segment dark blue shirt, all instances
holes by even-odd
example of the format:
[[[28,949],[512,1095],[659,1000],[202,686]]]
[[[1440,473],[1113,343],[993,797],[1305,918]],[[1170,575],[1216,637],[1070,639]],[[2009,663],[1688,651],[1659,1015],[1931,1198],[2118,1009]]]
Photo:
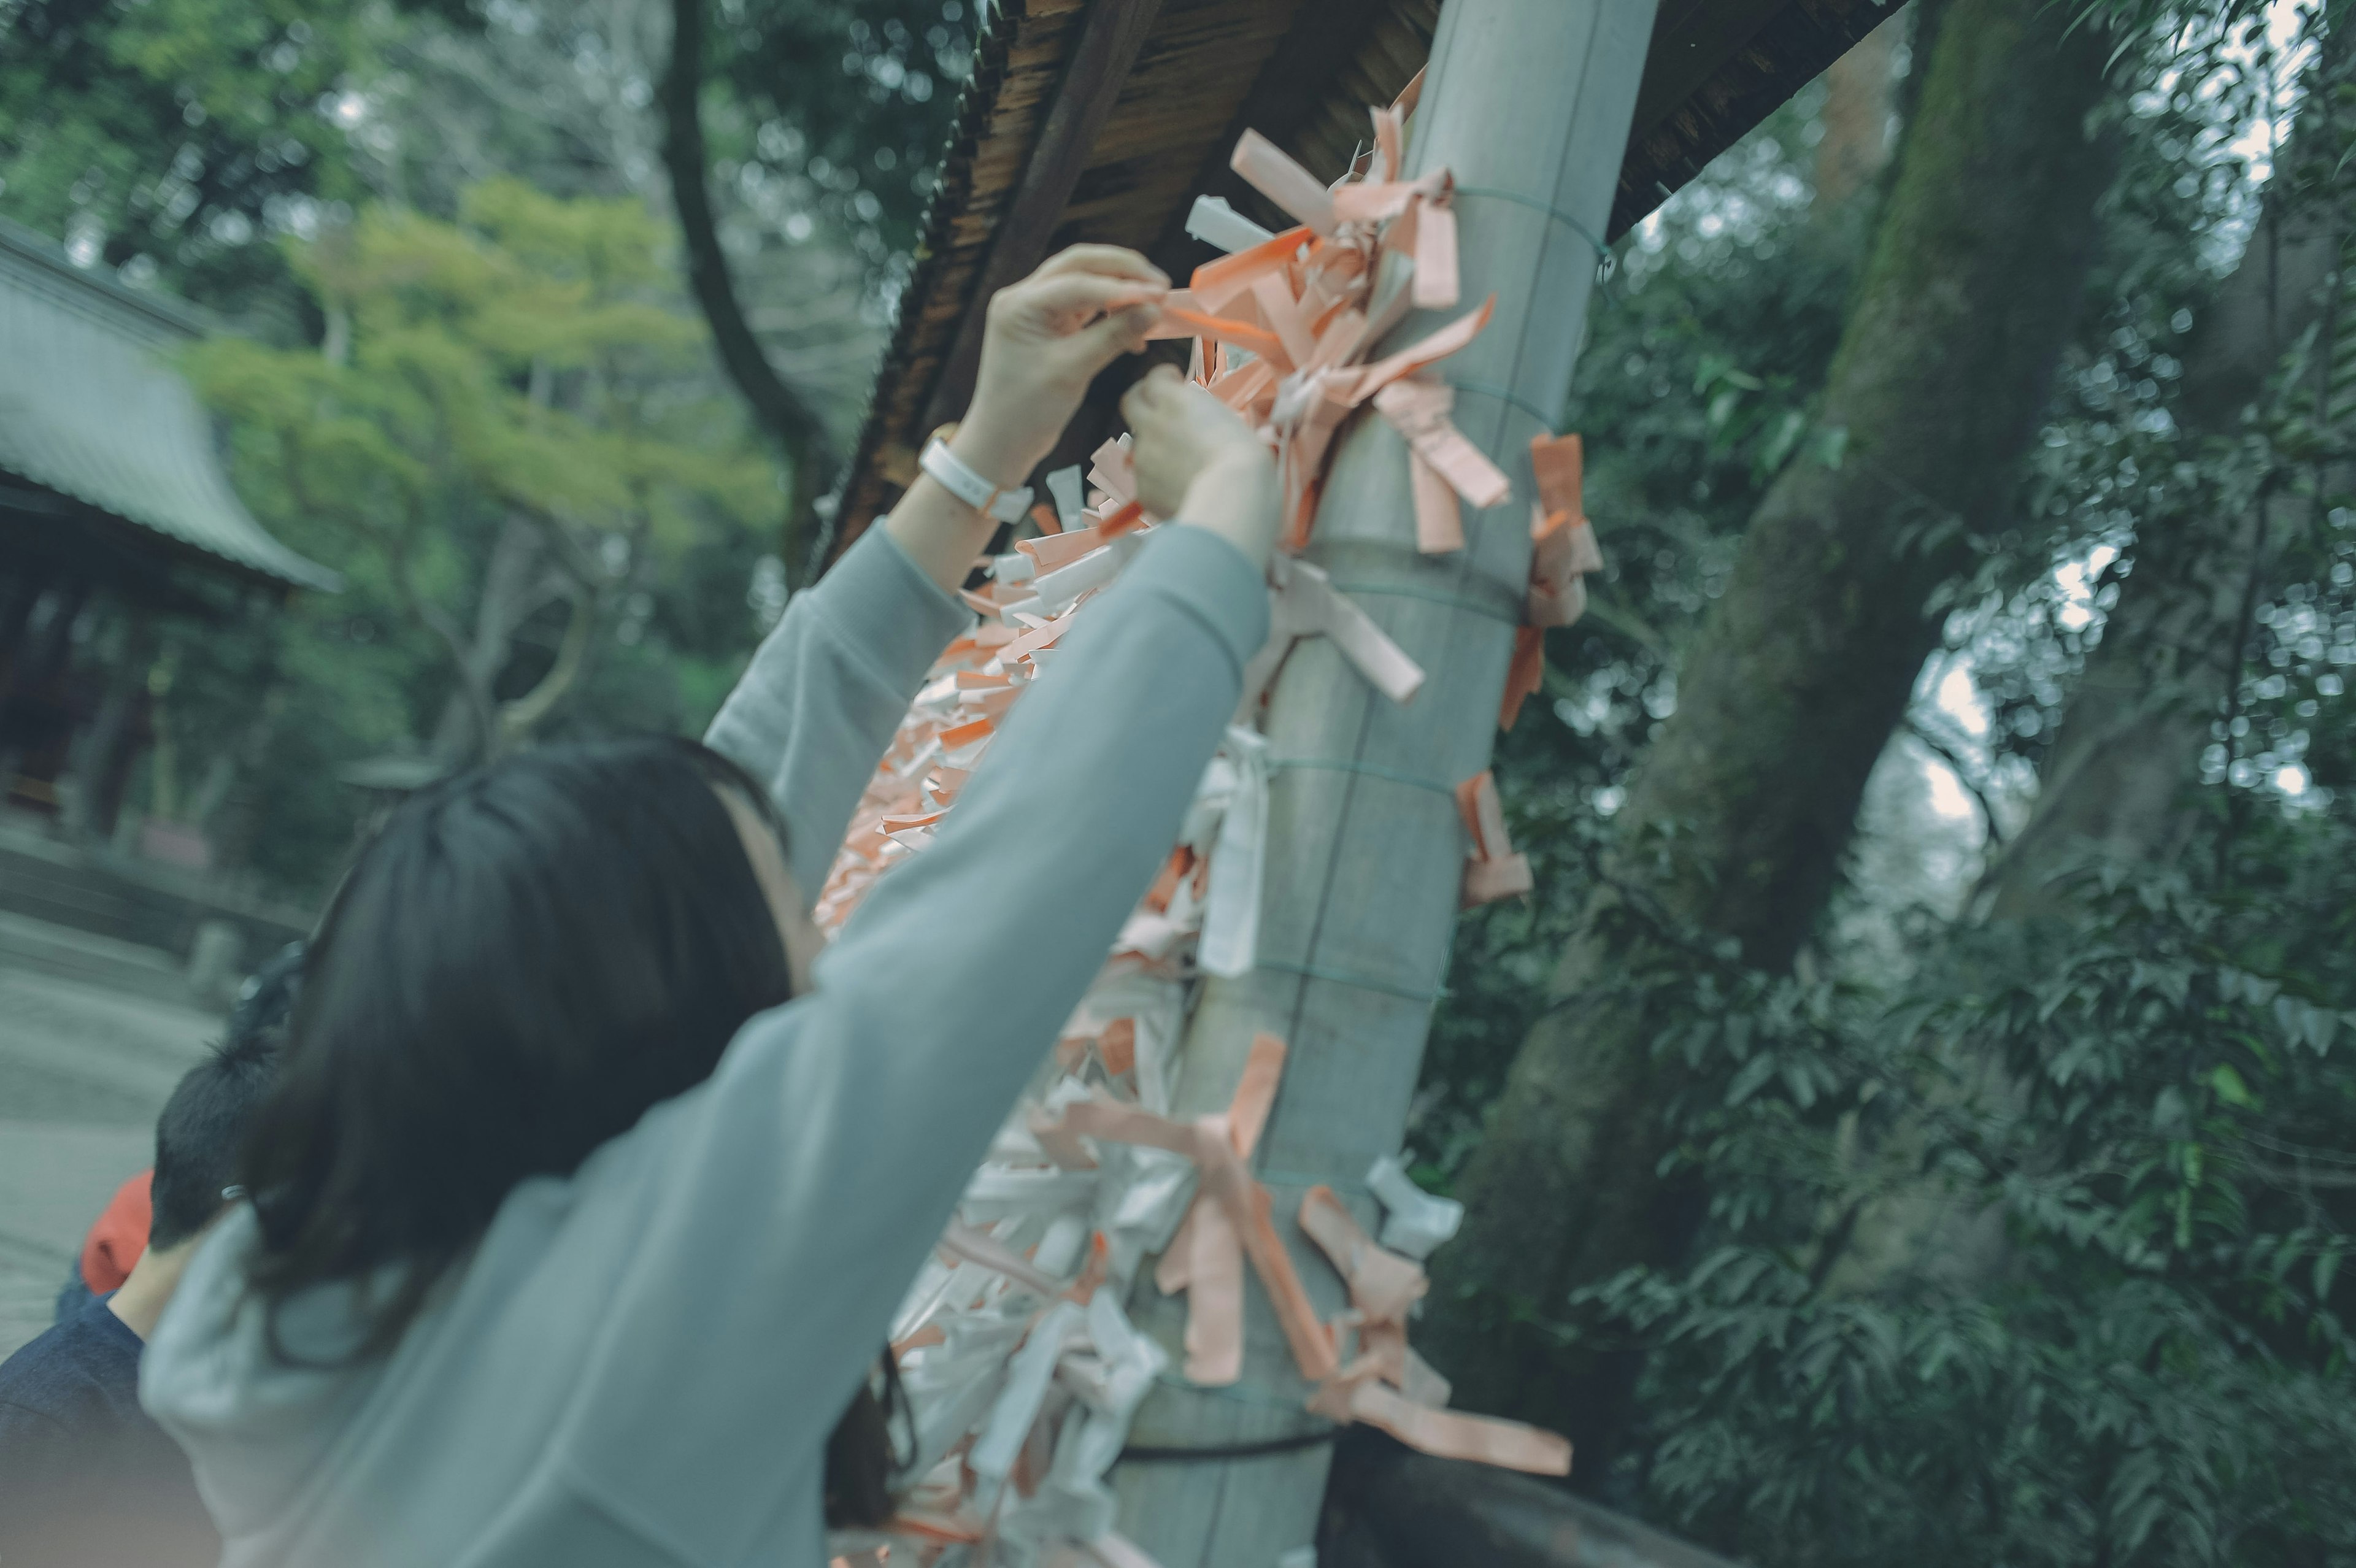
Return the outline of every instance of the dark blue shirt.
[[[218,1564],[221,1545],[198,1496],[186,1456],[138,1404],[137,1380],[143,1341],[99,1297],[0,1363],[0,1568],[112,1568],[121,1563],[159,1568]]]

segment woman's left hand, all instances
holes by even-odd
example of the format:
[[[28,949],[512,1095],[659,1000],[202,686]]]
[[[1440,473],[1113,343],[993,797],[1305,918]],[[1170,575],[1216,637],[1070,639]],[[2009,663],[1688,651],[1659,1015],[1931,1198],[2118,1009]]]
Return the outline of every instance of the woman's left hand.
[[[1120,354],[1141,350],[1171,285],[1168,276],[1135,251],[1111,246],[1085,244],[1070,247],[1046,261],[1028,278],[1000,291],[990,302],[974,397],[950,446],[958,457],[998,485],[1017,485],[1053,447],[1095,376]]]

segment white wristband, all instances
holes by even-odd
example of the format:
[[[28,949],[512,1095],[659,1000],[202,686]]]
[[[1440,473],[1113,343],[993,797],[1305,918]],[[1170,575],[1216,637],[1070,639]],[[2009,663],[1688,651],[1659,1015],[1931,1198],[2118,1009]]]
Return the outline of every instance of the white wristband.
[[[958,499],[997,522],[1012,523],[1026,516],[1033,493],[1028,486],[1001,489],[958,457],[937,436],[928,443],[920,455],[921,469]]]

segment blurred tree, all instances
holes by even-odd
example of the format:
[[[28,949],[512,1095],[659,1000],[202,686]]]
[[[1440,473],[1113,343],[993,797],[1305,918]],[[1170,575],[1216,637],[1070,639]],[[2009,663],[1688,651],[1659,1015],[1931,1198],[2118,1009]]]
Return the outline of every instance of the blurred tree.
[[[238,308],[278,277],[274,250],[250,244],[260,235],[316,228],[323,204],[352,200],[358,192],[340,157],[344,136],[336,121],[347,68],[369,24],[362,9],[301,0],[225,5],[210,0],[155,0],[135,6],[100,0],[16,0],[0,9],[0,190],[16,219],[64,240],[78,261],[128,269],[132,279],[158,276],[207,303]]]
[[[702,332],[672,304],[661,228],[633,198],[557,200],[508,180],[468,192],[456,225],[392,209],[370,208],[352,228],[296,249],[294,261],[329,324],[321,350],[288,350],[228,338],[202,345],[188,361],[200,389],[231,421],[245,493],[288,534],[348,572],[360,604],[398,615],[440,647],[439,678],[423,682],[422,730],[444,766],[510,750],[547,725],[609,644],[641,639],[655,592],[706,544],[740,538],[776,500],[775,474],[701,385]]]
[[[381,68],[353,102],[353,159],[362,179],[388,198],[445,216],[470,185],[504,173],[559,195],[635,195],[673,217],[667,157],[679,74],[670,69],[673,12],[669,0],[607,0],[592,7],[509,2],[484,9],[477,27],[423,21],[389,36],[378,51]],[[700,290],[716,274],[734,285],[714,322],[725,365],[775,368],[771,379],[825,436],[819,455],[848,435],[886,318],[892,268],[863,261],[858,212],[806,171],[787,172],[751,155],[755,139],[723,88],[699,94],[693,72],[686,88],[705,101],[685,163],[700,172],[681,192],[706,200],[680,237],[689,281]],[[798,134],[781,121],[769,123],[768,144]]]
[[[913,249],[960,88],[969,74],[984,0],[711,0],[706,78],[719,91],[710,109],[722,152],[776,176],[805,181],[871,266],[888,272],[901,265]]]
[[[667,201],[655,88],[669,52],[669,0],[608,0],[572,6],[530,0],[406,0],[354,7],[293,0],[225,8],[209,0],[16,0],[0,7],[0,212],[70,242],[78,257],[157,281],[283,338],[318,332],[273,240],[315,235],[370,195],[450,218],[463,188],[513,175],[562,196],[638,193]],[[958,87],[970,68],[973,16],[961,0],[856,6],[835,0],[762,0],[718,5],[705,60],[715,228],[737,266],[752,325],[794,382],[815,389],[834,428],[853,415],[864,366],[905,262]]]
[[[824,419],[806,392],[790,385],[768,357],[750,325],[722,243],[707,183],[708,159],[701,108],[705,48],[704,0],[674,0],[669,58],[660,93],[665,117],[664,154],[684,244],[690,286],[709,325],[721,363],[759,424],[776,443],[792,476],[793,496],[787,508],[782,558],[791,563],[806,551],[797,547],[818,496],[831,485],[841,460],[830,445]]]

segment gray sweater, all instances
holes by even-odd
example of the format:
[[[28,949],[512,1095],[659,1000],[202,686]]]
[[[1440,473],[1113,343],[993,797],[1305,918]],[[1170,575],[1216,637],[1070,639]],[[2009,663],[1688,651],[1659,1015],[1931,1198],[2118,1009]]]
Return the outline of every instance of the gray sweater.
[[[705,1083],[656,1107],[565,1179],[532,1178],[510,1192],[470,1259],[385,1358],[332,1368],[287,1365],[267,1351],[241,1271],[258,1234],[250,1207],[233,1209],[199,1250],[143,1360],[142,1402],[188,1451],[232,1565],[604,1568],[607,1564],[819,1564],[824,1559],[819,1487],[827,1436],[882,1343],[889,1318],[1000,1124],[1168,850],[1269,624],[1262,579],[1236,549],[1203,529],[1163,528],[1066,642],[1054,667],[1015,709],[932,847],[879,884],[819,965],[814,992],[746,1023]],[[799,885],[816,891],[859,796],[930,661],[968,618],[877,528],[789,609],[712,726],[709,740],[769,784],[784,814]],[[351,1342],[353,1288],[331,1285],[291,1301],[281,1321],[293,1349],[309,1358]]]

